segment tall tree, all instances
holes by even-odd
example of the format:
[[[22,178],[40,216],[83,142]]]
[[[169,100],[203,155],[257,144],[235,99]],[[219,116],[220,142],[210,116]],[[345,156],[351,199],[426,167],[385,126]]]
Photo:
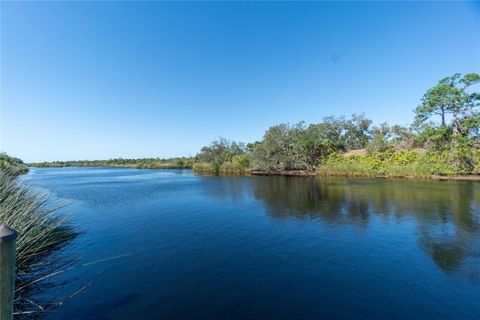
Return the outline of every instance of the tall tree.
[[[470,73],[463,76],[457,73],[452,76],[441,79],[436,86],[428,90],[422,98],[422,103],[415,109],[417,122],[423,122],[437,115],[441,117],[441,125],[446,126],[446,115],[452,115],[453,134],[467,134],[468,128],[463,128],[462,123],[468,118],[477,115],[475,109],[479,104],[480,95],[475,92],[469,92],[469,89],[474,85],[480,82],[480,76],[475,73]]]
[[[421,103],[415,110],[416,116],[416,121],[423,122],[432,117],[436,115],[441,117],[441,125],[445,127],[446,121],[445,117],[446,115],[446,110],[448,102],[446,98],[449,94],[450,86],[447,84],[438,84],[438,85],[430,89],[426,92],[422,98]]]
[[[222,137],[218,138],[220,139],[215,140],[208,146],[202,147],[200,153],[195,157],[199,160],[211,163],[217,171],[223,163],[227,161],[231,161],[234,156],[243,154],[246,148],[244,144],[233,141],[228,140]]]
[[[357,149],[361,149],[366,147],[369,140],[371,120],[366,118],[364,114],[353,114],[350,120],[345,122],[345,135],[344,133],[345,146],[347,150]]]

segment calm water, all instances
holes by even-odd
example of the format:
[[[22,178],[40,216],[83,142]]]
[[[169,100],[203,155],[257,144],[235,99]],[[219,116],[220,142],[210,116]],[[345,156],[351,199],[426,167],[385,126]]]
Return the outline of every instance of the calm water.
[[[45,290],[44,297],[53,299],[73,293],[85,283],[92,283],[85,291],[49,315],[48,319],[343,319],[480,319],[480,183],[268,177],[215,177],[199,176],[187,170],[150,170],[91,168],[62,168],[58,169],[32,169],[28,177],[57,196],[70,201],[71,223],[84,233],[61,254],[78,262],[55,280],[63,285]]]

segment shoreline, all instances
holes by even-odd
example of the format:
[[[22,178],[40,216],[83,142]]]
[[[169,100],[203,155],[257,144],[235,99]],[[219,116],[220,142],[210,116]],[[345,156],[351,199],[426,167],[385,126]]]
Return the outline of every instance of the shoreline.
[[[342,178],[365,179],[405,179],[410,180],[415,179],[419,180],[454,181],[469,181],[480,182],[480,175],[450,176],[433,175],[427,176],[402,176],[374,175],[361,175],[339,174],[332,174],[324,173],[320,174],[314,171],[302,170],[293,170],[271,171],[253,170],[248,174],[256,176],[281,176],[304,177],[335,177]]]
[[[300,177],[334,177],[341,178],[364,179],[404,179],[411,180],[415,179],[420,180],[447,181],[461,181],[480,182],[480,175],[450,176],[433,175],[427,176],[399,176],[377,175],[361,175],[339,174],[332,174],[324,173],[320,174],[314,171],[306,170],[279,170],[281,171],[256,170],[246,169],[244,173],[236,172],[232,172],[224,171],[219,174],[226,174],[259,176],[277,176]],[[122,168],[139,169],[156,170],[179,169],[188,169],[198,173],[209,173],[208,170],[201,170],[197,171],[188,167],[184,167],[142,168],[131,166],[45,166],[39,167],[35,166],[31,166],[28,168],[63,168],[67,167],[88,168]]]

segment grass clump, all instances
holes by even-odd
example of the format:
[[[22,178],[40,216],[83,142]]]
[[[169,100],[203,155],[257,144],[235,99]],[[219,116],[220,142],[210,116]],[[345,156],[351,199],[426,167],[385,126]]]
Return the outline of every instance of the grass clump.
[[[17,276],[16,281],[15,308],[16,316],[20,318],[28,316],[36,317],[55,305],[51,303],[43,307],[41,302],[32,302],[33,295],[40,292],[42,287],[42,279],[47,278],[63,266],[61,259],[53,254],[63,247],[79,234],[66,224],[64,217],[56,214],[62,204],[53,204],[48,193],[24,181],[17,171],[0,170],[0,222],[17,230],[18,234],[16,254],[17,263],[16,272]]]

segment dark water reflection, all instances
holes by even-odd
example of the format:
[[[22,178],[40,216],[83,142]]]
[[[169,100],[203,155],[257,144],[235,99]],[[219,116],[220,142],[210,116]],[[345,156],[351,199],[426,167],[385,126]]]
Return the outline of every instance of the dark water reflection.
[[[326,223],[347,224],[368,228],[372,216],[378,216],[387,221],[393,219],[400,221],[404,219],[415,219],[417,227],[419,244],[432,258],[442,270],[450,274],[457,272],[459,276],[464,276],[473,281],[480,281],[480,243],[479,239],[480,221],[480,189],[476,183],[466,182],[451,182],[372,180],[358,180],[292,177],[271,177],[267,179],[256,179],[253,192],[257,199],[264,201],[268,214],[276,218],[319,219]],[[237,186],[232,182],[232,194],[238,193]]]
[[[67,168],[33,170],[28,176],[58,197],[70,199],[75,204],[70,208],[73,223],[85,232],[65,253],[80,258],[79,266],[68,271],[59,281],[70,280],[70,284],[43,293],[48,297],[60,296],[93,279],[92,287],[47,317],[51,319],[225,319],[423,319],[427,318],[478,319],[480,314],[480,183],[388,180],[366,180],[282,177],[228,177],[198,176],[187,170],[136,170],[130,169]]]

